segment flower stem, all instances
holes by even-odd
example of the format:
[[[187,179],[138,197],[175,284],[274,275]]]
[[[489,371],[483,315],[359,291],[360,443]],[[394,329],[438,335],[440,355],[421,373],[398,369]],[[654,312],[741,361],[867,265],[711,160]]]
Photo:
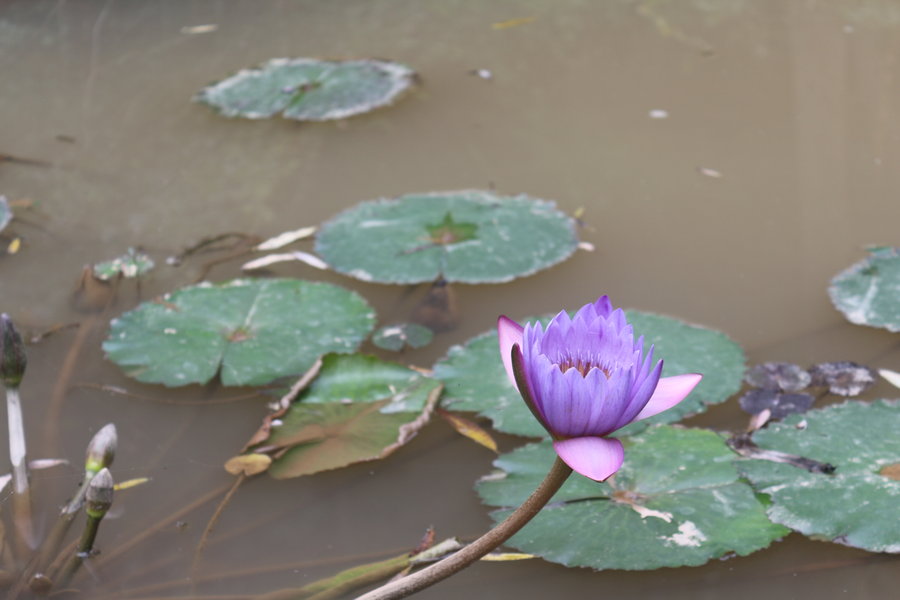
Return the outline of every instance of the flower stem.
[[[482,536],[461,550],[435,564],[413,574],[388,583],[357,598],[356,600],[392,600],[405,597],[424,589],[444,579],[468,566],[502,544],[532,519],[549,501],[571,474],[573,470],[557,457],[551,469],[543,481],[525,502],[502,522]]]
[[[23,549],[33,550],[37,545],[33,527],[31,511],[31,497],[26,455],[26,444],[19,388],[15,387],[7,387],[6,391],[8,414],[9,442],[10,460],[12,467],[12,478],[14,495],[13,507],[15,526],[24,545]]]

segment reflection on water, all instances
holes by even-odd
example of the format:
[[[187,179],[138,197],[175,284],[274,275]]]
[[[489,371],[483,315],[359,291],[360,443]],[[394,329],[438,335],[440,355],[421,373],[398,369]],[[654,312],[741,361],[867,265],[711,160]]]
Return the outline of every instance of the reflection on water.
[[[264,401],[214,402],[240,393],[212,388],[169,389],[135,384],[104,361],[98,346],[106,327],[70,306],[70,293],[83,265],[118,255],[139,244],[159,262],[205,236],[229,231],[266,236],[318,222],[363,199],[435,190],[485,188],[555,199],[564,210],[584,209],[582,237],[597,247],[555,268],[511,285],[457,287],[460,325],[414,359],[427,367],[451,345],[491,327],[498,313],[519,316],[575,307],[608,292],[617,304],[668,313],[725,331],[746,348],[751,360],[852,360],[896,369],[895,336],[847,324],[831,307],[824,291],[831,276],[861,257],[865,243],[896,244],[900,148],[897,65],[900,11],[895,1],[834,2],[552,2],[382,1],[150,2],[9,0],[0,6],[0,153],[49,162],[51,167],[0,161],[0,194],[35,202],[13,225],[25,244],[18,254],[0,259],[0,307],[30,331],[81,320],[82,329],[63,331],[33,346],[23,394],[33,457],[57,445],[64,456],[79,457],[93,431],[113,420],[121,435],[116,478],[152,476],[152,483],[118,495],[117,518],[101,528],[94,598],[121,598],[127,589],[146,588],[134,597],[247,593],[303,584],[355,563],[392,555],[414,546],[429,524],[442,536],[474,537],[490,522],[470,486],[490,469],[491,455],[437,423],[389,460],[291,481],[255,480],[241,488],[219,522],[191,587],[185,578],[213,501],[183,515],[178,511],[232,482],[221,466],[258,425]],[[764,552],[696,568],[643,573],[571,571],[542,561],[480,565],[420,595],[424,598],[537,598],[600,593],[627,598],[890,597],[896,585],[894,561],[793,536]],[[415,66],[423,86],[394,107],[336,124],[227,120],[189,99],[208,82],[276,56],[383,57]],[[296,262],[275,266],[276,274],[329,280],[355,288],[370,299],[386,323],[406,315],[425,291],[357,284]],[[42,514],[51,514],[78,481],[77,468],[35,474]],[[157,269],[139,291],[145,299],[194,280],[200,262]],[[56,378],[66,368],[71,382],[51,439],[44,435]],[[744,424],[735,406],[723,406],[692,422],[732,430]],[[129,286],[111,309],[112,316],[134,305],[139,292]],[[239,261],[213,267],[212,280],[234,277]],[[84,383],[122,386],[139,398],[100,392]],[[159,521],[162,530],[129,549],[128,542]],[[76,340],[83,350],[65,361]]]

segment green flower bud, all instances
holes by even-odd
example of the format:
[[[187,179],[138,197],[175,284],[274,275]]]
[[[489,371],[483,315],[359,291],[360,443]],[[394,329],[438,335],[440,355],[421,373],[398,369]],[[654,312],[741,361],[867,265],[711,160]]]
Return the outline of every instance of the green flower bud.
[[[113,463],[117,446],[117,432],[114,424],[110,423],[100,429],[93,437],[87,447],[85,469],[89,474],[94,474]]]
[[[108,469],[102,468],[92,479],[88,487],[86,495],[86,511],[88,515],[94,518],[102,518],[109,509],[113,501],[114,485],[113,479]]]

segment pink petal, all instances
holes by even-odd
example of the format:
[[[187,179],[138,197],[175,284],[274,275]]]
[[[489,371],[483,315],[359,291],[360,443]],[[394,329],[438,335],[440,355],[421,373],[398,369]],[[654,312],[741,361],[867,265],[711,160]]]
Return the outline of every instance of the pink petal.
[[[522,348],[523,332],[523,327],[514,321],[505,316],[500,316],[498,320],[498,337],[501,357],[509,379],[517,388],[512,367],[511,357],[512,347],[517,344]]]
[[[576,472],[597,481],[603,481],[612,475],[621,467],[624,457],[624,450],[620,441],[614,438],[586,437],[580,437],[563,440],[554,441],[554,447],[559,457]]]
[[[641,420],[653,416],[677,405],[692,391],[702,378],[701,374],[683,374],[660,379],[654,392],[647,404],[632,421]]]

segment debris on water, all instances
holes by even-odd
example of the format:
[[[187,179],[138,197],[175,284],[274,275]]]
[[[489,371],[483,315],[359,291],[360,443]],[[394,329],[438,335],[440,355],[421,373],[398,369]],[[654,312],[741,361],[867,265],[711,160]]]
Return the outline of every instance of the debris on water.
[[[655,119],[665,119],[669,117],[668,111],[661,109],[653,109],[648,112],[650,118]]]
[[[470,74],[478,77],[485,80],[493,80],[493,74],[490,70],[486,69],[475,69],[469,72]]]
[[[217,31],[219,26],[216,24],[203,24],[201,25],[189,26],[185,26],[180,29],[182,34],[187,34],[192,35],[209,33]]]
[[[697,171],[701,174],[708,177],[713,178],[722,178],[723,174],[719,171],[711,168],[703,167],[697,167]]]

